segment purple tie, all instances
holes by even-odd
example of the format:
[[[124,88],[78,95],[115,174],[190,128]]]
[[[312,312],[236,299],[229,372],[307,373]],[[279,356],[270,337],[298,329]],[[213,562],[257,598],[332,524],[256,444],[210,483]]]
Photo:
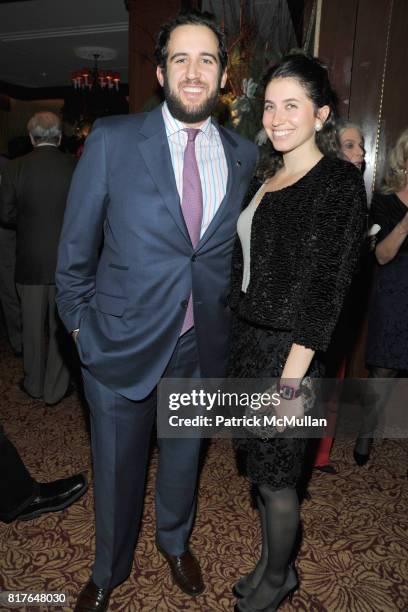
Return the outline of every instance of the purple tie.
[[[183,183],[181,207],[193,248],[197,246],[200,238],[203,209],[201,182],[195,152],[195,139],[200,130],[192,128],[188,128],[184,130],[187,134],[188,139],[184,154],[183,171]],[[188,304],[184,321],[180,335],[182,335],[194,325],[192,294],[190,294]]]

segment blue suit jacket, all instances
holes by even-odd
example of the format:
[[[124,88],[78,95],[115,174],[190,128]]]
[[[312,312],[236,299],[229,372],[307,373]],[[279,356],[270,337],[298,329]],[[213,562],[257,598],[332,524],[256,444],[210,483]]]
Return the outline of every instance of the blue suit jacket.
[[[102,383],[131,399],[139,400],[147,396],[160,379],[176,345],[184,318],[187,301],[192,289],[194,298],[194,313],[201,372],[203,377],[223,377],[229,346],[230,316],[227,300],[230,284],[231,255],[240,207],[257,159],[257,147],[231,132],[219,127],[228,166],[227,193],[211,223],[196,248],[192,247],[181,210],[162,113],[160,107],[147,114],[108,118],[96,122],[72,180],[60,243],[56,278],[59,313],[68,330],[79,328],[78,349],[82,363]]]

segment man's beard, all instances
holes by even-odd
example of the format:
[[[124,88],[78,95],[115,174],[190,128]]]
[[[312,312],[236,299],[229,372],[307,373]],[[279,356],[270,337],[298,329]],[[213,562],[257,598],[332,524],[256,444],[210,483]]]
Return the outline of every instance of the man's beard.
[[[178,94],[171,90],[169,84],[166,73],[164,71],[164,79],[163,88],[166,102],[170,112],[174,118],[186,124],[193,124],[203,122],[212,114],[218,102],[221,77],[220,75],[217,85],[213,92],[203,103],[198,106],[194,105],[189,106],[183,103]]]

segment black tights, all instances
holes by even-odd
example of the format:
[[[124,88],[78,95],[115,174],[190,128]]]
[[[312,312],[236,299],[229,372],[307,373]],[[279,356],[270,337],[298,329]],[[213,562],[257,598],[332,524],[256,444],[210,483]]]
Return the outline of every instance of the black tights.
[[[257,501],[261,519],[262,541],[262,550],[261,557],[251,577],[252,584],[255,589],[247,600],[256,608],[265,607],[273,598],[274,592],[285,580],[291,555],[293,550],[299,523],[299,503],[297,491],[291,488],[273,490],[267,485],[258,485],[259,494]]]

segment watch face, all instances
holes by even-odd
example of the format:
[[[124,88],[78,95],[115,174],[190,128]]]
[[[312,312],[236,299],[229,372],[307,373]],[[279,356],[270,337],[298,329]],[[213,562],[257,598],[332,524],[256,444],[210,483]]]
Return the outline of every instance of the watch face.
[[[288,400],[292,400],[294,396],[296,390],[292,387],[287,385],[282,385],[280,388],[280,394],[282,398]]]

